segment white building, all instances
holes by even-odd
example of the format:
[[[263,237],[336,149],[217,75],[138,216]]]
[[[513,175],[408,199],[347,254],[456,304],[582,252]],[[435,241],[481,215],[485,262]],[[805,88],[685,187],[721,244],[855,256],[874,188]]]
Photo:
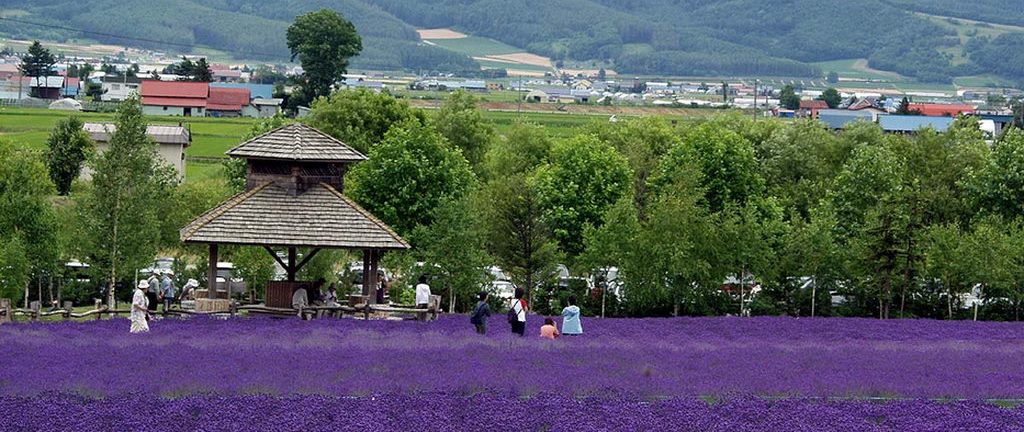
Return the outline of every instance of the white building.
[[[163,125],[148,125],[146,134],[158,144],[158,155],[163,159],[165,163],[173,167],[177,170],[179,177],[183,182],[185,176],[185,149],[191,144],[191,135],[189,129],[183,126]],[[83,128],[95,143],[97,153],[101,153],[108,148],[111,135],[116,131],[116,125],[109,123],[84,123]],[[82,179],[91,179],[92,171],[87,168],[82,171]]]

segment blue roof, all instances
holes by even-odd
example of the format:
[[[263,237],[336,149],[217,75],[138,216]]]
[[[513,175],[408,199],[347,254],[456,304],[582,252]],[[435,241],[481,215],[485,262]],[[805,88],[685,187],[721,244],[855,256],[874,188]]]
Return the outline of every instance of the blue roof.
[[[873,116],[871,112],[863,111],[856,111],[836,109],[818,110],[819,121],[824,122],[829,129],[842,129],[849,124],[858,121],[873,121]]]
[[[884,131],[889,132],[913,132],[925,128],[930,127],[939,132],[946,132],[956,119],[949,117],[922,116],[904,115],[883,115],[879,117],[879,123]]]
[[[210,87],[235,88],[242,88],[249,89],[251,99],[261,98],[265,99],[269,99],[273,98],[273,85],[267,84],[241,83],[233,83],[211,82]]]

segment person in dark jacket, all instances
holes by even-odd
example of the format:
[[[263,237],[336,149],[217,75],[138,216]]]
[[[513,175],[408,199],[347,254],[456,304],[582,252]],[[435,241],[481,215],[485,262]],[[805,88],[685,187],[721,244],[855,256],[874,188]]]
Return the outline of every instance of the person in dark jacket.
[[[488,297],[488,293],[484,292],[479,292],[479,300],[472,312],[470,321],[475,327],[477,333],[482,335],[486,334],[486,326],[487,318],[490,317],[491,313],[489,306],[487,302]]]

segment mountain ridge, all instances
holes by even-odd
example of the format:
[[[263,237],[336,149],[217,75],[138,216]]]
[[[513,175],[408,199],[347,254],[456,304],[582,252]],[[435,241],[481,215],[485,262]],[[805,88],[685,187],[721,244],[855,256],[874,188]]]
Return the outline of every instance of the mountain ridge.
[[[950,82],[954,77],[991,74],[1024,84],[1024,34],[993,24],[1024,25],[1024,11],[1012,4],[1015,0],[978,0],[969,7],[950,0],[596,0],[295,0],[286,5],[248,0],[170,0],[148,3],[123,3],[111,0],[0,0],[0,11],[19,10],[24,20],[120,35],[218,47],[238,57],[288,59],[283,33],[296,14],[325,7],[337,10],[353,22],[364,38],[365,52],[352,63],[355,68],[376,69],[471,70],[480,66],[467,56],[420,42],[416,28],[453,28],[472,35],[490,38],[552,59],[612,67],[622,73],[700,76],[765,76],[820,77],[826,73],[812,63],[853,58],[866,58],[871,68],[893,72],[924,82]],[[0,35],[60,41],[77,37],[73,32],[0,21]],[[100,42],[124,42],[112,38],[92,37]],[[155,44],[134,43],[141,48],[161,48]]]

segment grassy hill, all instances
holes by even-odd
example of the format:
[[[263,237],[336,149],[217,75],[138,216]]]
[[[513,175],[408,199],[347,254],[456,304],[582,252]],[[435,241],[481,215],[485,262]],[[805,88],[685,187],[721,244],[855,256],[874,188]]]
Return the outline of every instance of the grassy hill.
[[[491,39],[511,48],[566,61],[608,65],[623,73],[683,76],[740,76],[821,77],[831,61],[861,61],[859,70],[892,72],[915,81],[949,83],[959,76],[1024,83],[1024,11],[1017,0],[979,0],[967,3],[950,0],[405,0],[298,0],[284,3],[247,0],[172,0],[127,3],[110,0],[0,0],[0,15],[54,25],[184,44],[203,44],[245,58],[287,58],[283,32],[296,14],[324,7],[336,9],[352,20],[363,36],[366,50],[354,63],[356,68],[462,70],[479,68],[480,64],[466,55],[467,46]],[[83,37],[71,31],[0,20],[0,35],[58,40]],[[426,45],[419,40],[415,28],[452,28],[470,35],[474,39]],[[161,49],[158,42],[132,41],[133,45]],[[90,34],[97,41],[127,43],[116,38]]]

